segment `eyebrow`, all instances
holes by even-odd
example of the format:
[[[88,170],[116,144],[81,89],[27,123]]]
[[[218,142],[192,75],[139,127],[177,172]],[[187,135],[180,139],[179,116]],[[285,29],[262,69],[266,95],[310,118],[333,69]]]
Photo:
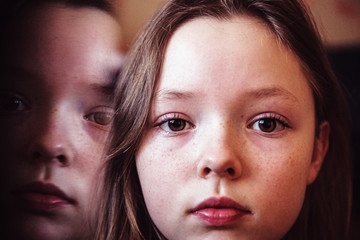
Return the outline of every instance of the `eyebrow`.
[[[298,103],[299,101],[297,97],[289,91],[282,88],[276,87],[264,87],[266,88],[255,89],[245,92],[245,97],[247,98],[264,99],[274,97],[282,97],[287,99],[293,102]],[[197,95],[193,92],[187,91],[181,91],[169,89],[162,89],[156,93],[155,98],[157,101],[170,100],[185,100],[193,98],[197,97],[195,96]]]
[[[121,72],[121,67],[116,69],[115,69],[109,73],[106,77],[108,80],[109,78],[109,83],[107,84],[99,84],[95,83],[91,85],[92,88],[97,91],[104,95],[109,96],[113,96],[114,92],[115,91],[119,76]]]
[[[155,99],[159,101],[168,100],[183,100],[193,98],[195,97],[195,94],[193,92],[185,91],[180,91],[169,89],[162,89],[155,94]]]
[[[112,83],[104,85],[105,84],[99,84],[95,83],[90,85],[90,88],[96,92],[97,92],[102,95],[109,97],[113,97],[112,96],[114,92],[115,88]]]
[[[115,93],[119,75],[121,71],[121,68],[117,68],[119,69],[115,69],[108,74],[107,75],[106,77],[109,81],[109,83],[104,84],[98,83],[94,83],[90,85],[90,88],[99,94],[99,95],[104,96],[109,103],[114,103]]]
[[[293,94],[287,90],[277,87],[267,87],[265,88],[255,89],[250,91],[245,94],[249,96],[249,97],[262,99],[266,98],[275,97],[283,97],[290,100],[291,101],[295,102],[299,102],[298,98]]]

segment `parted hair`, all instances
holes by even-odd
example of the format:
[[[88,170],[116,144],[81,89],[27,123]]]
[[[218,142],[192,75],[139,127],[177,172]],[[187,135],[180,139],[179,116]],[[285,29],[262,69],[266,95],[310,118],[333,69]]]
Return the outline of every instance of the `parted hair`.
[[[175,31],[183,24],[196,18],[207,17],[224,20],[241,15],[248,15],[263,21],[281,43],[289,49],[298,57],[303,71],[309,82],[315,100],[316,130],[323,121],[328,121],[331,128],[328,151],[318,176],[314,183],[307,188],[305,199],[300,215],[292,227],[283,239],[299,240],[314,239],[319,240],[346,239],[349,225],[351,201],[351,188],[349,137],[349,115],[346,101],[343,95],[341,86],[333,74],[316,27],[306,5],[300,0],[169,0],[149,22],[139,36],[127,58],[116,93],[116,113],[114,117],[112,137],[105,172],[104,193],[99,212],[99,222],[97,232],[97,239],[165,239],[153,223],[146,209],[136,169],[135,154],[145,128],[156,84],[158,80],[168,42]]]

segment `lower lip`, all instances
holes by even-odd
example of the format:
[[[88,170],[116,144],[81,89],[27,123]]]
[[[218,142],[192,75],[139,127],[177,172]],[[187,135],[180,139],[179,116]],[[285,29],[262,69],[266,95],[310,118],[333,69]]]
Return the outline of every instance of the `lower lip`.
[[[194,212],[193,214],[197,217],[199,218],[208,225],[213,226],[220,226],[229,225],[234,223],[241,217],[248,214],[248,212],[232,208],[206,208]]]
[[[43,213],[55,211],[66,207],[70,205],[71,203],[65,199],[61,198],[57,196],[30,192],[25,192],[27,193],[22,193],[18,195],[18,199],[21,207],[22,207],[29,211]]]

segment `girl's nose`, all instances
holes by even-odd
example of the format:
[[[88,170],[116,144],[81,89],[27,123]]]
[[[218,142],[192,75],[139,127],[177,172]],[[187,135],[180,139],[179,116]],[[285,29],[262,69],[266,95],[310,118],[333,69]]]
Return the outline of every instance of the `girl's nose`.
[[[53,113],[42,119],[46,119],[41,123],[39,122],[38,126],[34,126],[34,129],[30,131],[32,131],[34,137],[29,145],[28,155],[27,158],[29,158],[31,162],[36,163],[48,163],[53,162],[62,166],[66,166],[70,165],[73,160],[75,151],[74,150],[74,144],[73,144],[75,140],[72,136],[77,132],[73,122],[66,118],[67,114],[64,115],[58,112],[53,112]]]
[[[234,132],[222,126],[218,126],[210,131],[208,133],[201,137],[201,147],[201,151],[200,160],[197,167],[198,175],[203,178],[208,178],[213,176],[230,179],[236,179],[241,177],[243,169],[242,164],[242,160],[240,154],[241,152],[239,139]]]

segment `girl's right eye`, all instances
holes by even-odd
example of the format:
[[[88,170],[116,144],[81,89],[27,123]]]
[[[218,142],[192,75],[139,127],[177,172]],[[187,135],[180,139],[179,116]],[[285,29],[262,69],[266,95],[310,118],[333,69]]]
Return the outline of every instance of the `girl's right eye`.
[[[169,116],[169,118],[166,117],[168,116],[164,116],[160,123],[159,123],[154,126],[158,127],[157,126],[164,130],[165,131],[171,133],[179,132],[193,128],[193,125],[189,122],[181,118],[179,118],[176,116]]]
[[[14,93],[8,92],[0,92],[0,112],[17,112],[29,110],[30,108],[29,106],[23,98],[23,97],[20,96]]]

